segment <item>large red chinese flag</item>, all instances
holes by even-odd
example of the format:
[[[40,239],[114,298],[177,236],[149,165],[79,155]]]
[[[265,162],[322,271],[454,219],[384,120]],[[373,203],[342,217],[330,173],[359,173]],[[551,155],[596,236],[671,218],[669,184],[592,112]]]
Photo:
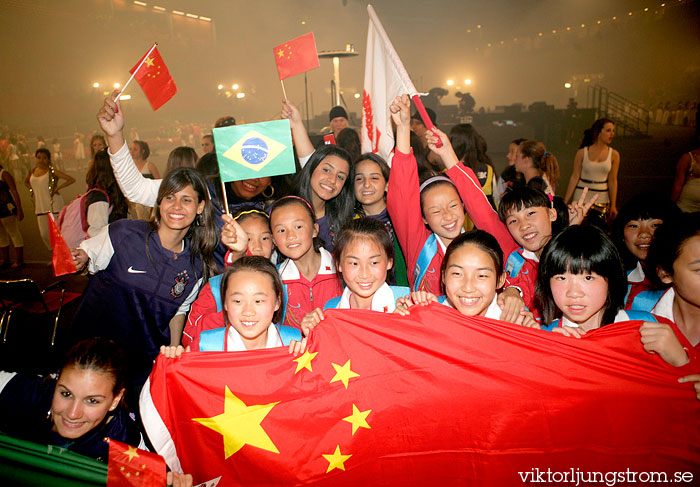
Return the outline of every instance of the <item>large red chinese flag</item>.
[[[166,467],[164,459],[159,455],[113,440],[109,438],[109,451],[108,468],[107,487],[127,487],[166,486]]]
[[[171,75],[156,46],[149,54],[140,59],[130,71],[133,75],[136,71],[135,78],[141,87],[144,93],[155,111],[172,98],[177,92],[177,88]],[[141,61],[145,59],[141,66]]]
[[[641,348],[638,321],[607,326],[576,339],[481,318],[462,317],[455,310],[436,304],[413,311],[409,317],[364,311],[327,311],[326,318],[313,332],[307,352],[295,360],[284,348],[251,352],[190,353],[177,360],[159,358],[141,396],[141,412],[150,438],[171,467],[193,474],[195,484],[220,477],[219,487],[285,485],[344,486],[372,485],[391,486],[521,486],[547,479],[547,469],[557,473],[550,485],[570,485],[558,481],[577,472],[664,472],[672,478],[675,472],[700,472],[700,404],[691,385],[676,381],[698,364],[676,369]]]
[[[273,48],[275,59],[280,80],[283,80],[287,78],[304,72],[319,67],[319,63],[314,36],[311,32],[280,45]]]
[[[54,218],[52,214],[48,213],[47,215],[50,233],[50,242],[52,246],[52,262],[54,270],[54,275],[58,276],[75,273],[77,270],[71,254],[71,251],[66,242],[62,236]]]

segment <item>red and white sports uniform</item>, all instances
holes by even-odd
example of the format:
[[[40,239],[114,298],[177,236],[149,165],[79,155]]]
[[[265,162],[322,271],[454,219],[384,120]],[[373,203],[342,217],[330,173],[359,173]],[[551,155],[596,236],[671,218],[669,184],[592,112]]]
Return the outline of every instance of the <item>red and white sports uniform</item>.
[[[342,285],[335,268],[331,254],[325,249],[321,247],[321,265],[315,277],[310,281],[301,275],[296,265],[291,259],[287,259],[279,265],[278,270],[284,289],[284,303],[285,307],[283,325],[300,329],[301,322],[305,314],[317,308],[323,308],[328,300],[342,293]]]

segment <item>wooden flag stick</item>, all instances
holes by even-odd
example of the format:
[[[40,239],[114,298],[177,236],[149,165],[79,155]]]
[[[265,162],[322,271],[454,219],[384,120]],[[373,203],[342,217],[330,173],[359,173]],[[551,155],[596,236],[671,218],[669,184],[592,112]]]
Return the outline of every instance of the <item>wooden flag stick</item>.
[[[286,92],[283,80],[280,80],[284,97],[285,102],[289,101],[288,100],[286,93]]]
[[[225,183],[224,181],[221,181],[222,188],[223,194],[224,205],[225,209],[225,213],[230,216],[230,213],[227,198]]]
[[[134,78],[136,74],[148,57],[153,51],[157,47],[158,43],[156,41],[154,44],[143,58],[138,66],[131,75],[131,76],[125,84],[121,89],[120,93],[118,94],[114,100],[115,102],[119,100],[121,96],[125,91],[128,86]]]

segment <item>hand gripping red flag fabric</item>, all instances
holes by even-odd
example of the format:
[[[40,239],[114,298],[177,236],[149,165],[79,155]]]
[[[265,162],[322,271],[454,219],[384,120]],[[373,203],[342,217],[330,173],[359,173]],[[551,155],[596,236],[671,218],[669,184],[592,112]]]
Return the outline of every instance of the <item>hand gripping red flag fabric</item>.
[[[127,487],[166,486],[166,465],[164,459],[159,455],[113,440],[109,438],[109,453],[107,487]]]
[[[372,6],[368,4],[369,25],[368,27],[363,99],[363,111],[361,133],[362,152],[370,152],[377,153],[390,162],[394,143],[391,115],[389,110],[389,106],[397,96],[407,93],[411,96],[424,122],[426,128],[431,129],[433,125],[424,108],[417,91],[384,29]]]
[[[609,325],[577,339],[482,318],[465,317],[445,306],[434,304],[414,310],[408,317],[357,310],[327,311],[323,322],[312,333],[307,351],[296,359],[283,348],[248,352],[192,352],[176,360],[159,357],[141,396],[141,412],[149,437],[172,469],[193,473],[195,484],[221,477],[219,486],[311,485],[316,486],[417,486],[436,485],[515,486],[546,481],[548,470],[556,474],[549,483],[591,472],[663,472],[671,478],[675,472],[700,472],[700,405],[690,384],[679,384],[677,378],[697,369],[697,358],[685,368],[674,368],[641,348],[638,321]]]
[[[135,66],[130,71],[131,75],[135,73],[134,79],[140,84],[154,111],[159,108],[173,97],[177,92],[177,88],[174,81],[169,72],[167,67],[160,54],[156,46],[151,52],[139,59]]]
[[[320,67],[314,36],[312,32],[304,35],[277,46],[273,48],[275,59],[280,80]]]
[[[48,213],[47,215],[50,233],[50,242],[52,246],[52,262],[54,270],[54,275],[58,276],[75,273],[77,270],[71,254],[71,251],[67,244],[63,238],[52,214]]]

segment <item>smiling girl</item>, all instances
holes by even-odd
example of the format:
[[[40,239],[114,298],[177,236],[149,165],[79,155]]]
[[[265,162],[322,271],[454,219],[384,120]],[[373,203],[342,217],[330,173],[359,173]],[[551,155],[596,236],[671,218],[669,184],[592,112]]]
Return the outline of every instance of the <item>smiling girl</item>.
[[[279,252],[288,258],[277,267],[284,286],[283,321],[285,325],[300,328],[304,316],[313,309],[323,307],[328,300],[340,294],[342,289],[331,254],[326,249],[321,247],[318,241],[319,227],[316,222],[314,212],[309,202],[300,197],[290,196],[277,200],[270,210],[270,223],[274,242]]]
[[[123,405],[127,359],[122,349],[110,340],[103,338],[95,338],[79,342],[68,352],[57,379],[43,379],[0,371],[0,428],[5,433],[39,443],[58,446],[103,461],[107,461],[108,445],[103,439],[110,438],[135,446],[142,445],[142,439],[137,425]]]
[[[664,222],[675,218],[680,214],[680,210],[667,198],[652,194],[641,194],[629,200],[622,208],[613,225],[612,237],[618,248],[627,272],[628,284],[628,289],[625,301],[625,309],[651,311],[656,300],[660,297],[664,290],[653,291],[654,286],[647,276],[646,263],[650,247],[656,231]]]
[[[354,192],[357,203],[357,210],[356,217],[365,216],[377,220],[383,224],[391,237],[394,249],[394,261],[393,272],[389,275],[390,282],[403,286],[408,286],[408,280],[405,259],[395,234],[394,228],[388,213],[386,202],[386,192],[388,188],[388,182],[390,175],[390,168],[381,156],[373,153],[367,153],[360,156],[355,165],[355,173]]]
[[[464,211],[459,192],[451,179],[445,176],[435,176],[427,179],[420,184],[415,160],[410,147],[410,102],[406,94],[395,99],[390,108],[392,118],[397,126],[397,142],[389,184],[387,199],[387,205],[400,244],[405,253],[407,269],[413,271],[407,276],[412,289],[439,293],[440,285],[439,271],[446,247],[461,233],[464,222]]]
[[[505,283],[505,274],[503,270],[503,254],[497,241],[492,235],[482,230],[472,230],[457,237],[447,249],[441,268],[441,279],[444,296],[438,297],[431,293],[415,292],[408,297],[399,300],[397,304],[397,313],[405,315],[409,314],[408,308],[413,305],[425,305],[435,301],[455,309],[464,316],[481,316],[493,319],[502,320],[529,327],[540,328],[530,311],[522,310],[513,318],[503,318],[503,313],[498,303],[498,293]]]
[[[354,203],[353,184],[353,168],[350,156],[346,151],[334,145],[326,145],[316,150],[304,166],[297,179],[298,195],[311,203],[319,229],[318,236],[327,250],[332,251],[335,237],[342,227],[352,218]]]
[[[298,329],[277,324],[282,317],[283,287],[276,269],[267,259],[257,256],[245,256],[230,265],[222,275],[220,293],[216,300],[221,303],[225,319],[223,327],[203,331],[193,343],[191,351],[240,351],[288,346],[290,353],[302,353],[306,343]],[[170,358],[180,357],[184,351],[190,351],[190,347],[172,347],[161,347],[161,353]]]
[[[150,221],[120,220],[107,226],[107,230],[81,243],[79,248],[72,251],[77,269],[85,269],[94,275],[89,282],[73,322],[73,333],[77,338],[104,336],[113,339],[128,350],[130,367],[128,393],[137,394],[148,374],[161,345],[179,343],[187,311],[203,282],[215,274],[213,250],[218,240],[211,207],[203,177],[191,168],[179,168],[167,174],[160,187],[156,204]]]

